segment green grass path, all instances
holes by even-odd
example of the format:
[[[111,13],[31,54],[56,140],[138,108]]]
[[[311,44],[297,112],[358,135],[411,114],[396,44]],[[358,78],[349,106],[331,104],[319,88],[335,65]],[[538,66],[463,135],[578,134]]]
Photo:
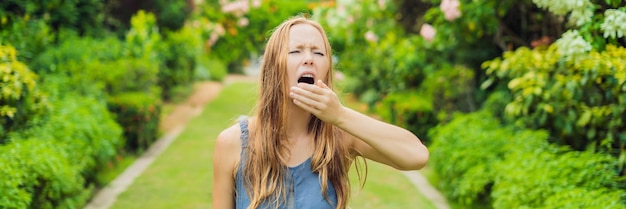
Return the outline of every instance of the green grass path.
[[[220,131],[236,123],[237,116],[250,114],[256,97],[256,83],[242,83],[226,85],[217,98],[205,106],[203,113],[191,120],[179,136],[135,181],[126,191],[119,195],[117,200],[111,208],[116,209],[124,209],[147,208],[155,209],[162,208],[182,208],[186,209],[201,208],[211,208],[212,168],[212,155],[215,139]],[[367,182],[363,190],[358,188],[358,183],[353,180],[353,198],[351,202],[351,208],[422,208],[426,209],[435,208],[429,201],[425,199],[403,174],[387,166],[368,161],[369,170]]]

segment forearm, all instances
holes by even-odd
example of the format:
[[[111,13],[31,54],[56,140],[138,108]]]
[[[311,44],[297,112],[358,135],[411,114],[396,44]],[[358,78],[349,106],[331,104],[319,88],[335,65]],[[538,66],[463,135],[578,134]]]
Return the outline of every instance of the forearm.
[[[422,168],[426,163],[429,156],[427,148],[424,146],[418,137],[409,131],[400,127],[377,120],[348,108],[344,107],[341,115],[335,123],[336,126],[349,133],[365,143],[375,150],[376,155],[380,155],[394,167],[404,170],[414,170]]]

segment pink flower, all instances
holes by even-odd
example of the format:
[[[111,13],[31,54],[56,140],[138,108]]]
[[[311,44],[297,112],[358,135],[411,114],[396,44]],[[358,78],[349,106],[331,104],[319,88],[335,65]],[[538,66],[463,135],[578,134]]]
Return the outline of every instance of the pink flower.
[[[343,4],[339,4],[337,7],[337,13],[340,14],[345,14],[347,11],[344,5]]]
[[[212,47],[217,41],[219,38],[218,34],[214,33],[212,33],[210,37],[207,41],[207,43],[206,43],[208,47]]]
[[[262,3],[261,0],[253,0],[252,6],[254,7],[252,8],[257,8],[261,6]]]
[[[244,27],[248,25],[249,24],[249,20],[248,19],[244,17],[245,18],[240,18],[237,23],[240,27]]]
[[[351,24],[352,23],[354,22],[354,17],[352,16],[348,16],[347,18],[347,22]]]
[[[232,2],[225,4],[223,4],[222,7],[222,12],[227,13],[245,14],[246,13],[249,11],[249,4],[248,0],[242,0],[238,1]]]
[[[368,41],[373,42],[377,42],[378,40],[378,36],[374,33],[371,31],[367,31],[364,35],[365,39]]]
[[[430,42],[434,39],[436,32],[436,30],[429,24],[425,24],[427,23],[423,24],[420,30],[420,34],[426,41]]]
[[[225,30],[223,26],[221,25],[223,24],[217,24],[217,26],[215,28],[215,32],[219,35],[221,36],[225,34]]]
[[[384,0],[378,0],[377,2],[379,7],[381,10],[385,10],[386,6],[386,1]]]
[[[445,19],[449,21],[451,21],[461,16],[461,13],[459,9],[460,4],[458,0],[442,0],[441,5],[440,3],[440,8],[444,14]]]
[[[334,77],[336,81],[340,81],[339,82],[344,80],[345,79],[345,75],[341,72],[337,71],[334,73]]]
[[[191,27],[198,28],[200,26],[200,22],[197,20],[193,20],[191,25],[193,26]]]

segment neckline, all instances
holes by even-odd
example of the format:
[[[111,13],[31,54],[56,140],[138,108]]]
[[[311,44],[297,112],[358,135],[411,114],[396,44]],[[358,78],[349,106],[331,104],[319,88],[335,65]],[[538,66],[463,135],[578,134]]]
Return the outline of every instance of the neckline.
[[[287,166],[290,170],[297,169],[303,166],[309,162],[311,161],[312,157],[308,157],[306,160],[295,166],[291,167],[292,166]]]

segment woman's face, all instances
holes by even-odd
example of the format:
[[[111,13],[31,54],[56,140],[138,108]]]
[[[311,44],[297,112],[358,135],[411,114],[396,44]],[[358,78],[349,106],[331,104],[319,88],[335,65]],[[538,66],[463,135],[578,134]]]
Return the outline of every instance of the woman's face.
[[[287,60],[287,73],[289,81],[288,82],[289,86],[295,86],[300,78],[305,77],[312,77],[315,82],[320,79],[324,81],[330,68],[330,62],[328,58],[329,54],[326,54],[327,49],[321,32],[311,25],[307,24],[298,24],[291,27],[289,37],[289,44]]]

